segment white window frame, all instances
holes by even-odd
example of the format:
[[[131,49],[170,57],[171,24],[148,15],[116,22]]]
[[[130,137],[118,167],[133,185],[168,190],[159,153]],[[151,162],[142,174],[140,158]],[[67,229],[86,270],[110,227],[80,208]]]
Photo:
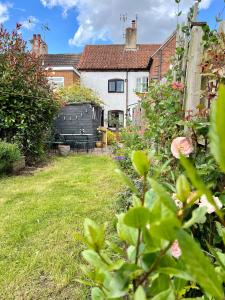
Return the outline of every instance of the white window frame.
[[[64,87],[64,81],[65,81],[64,77],[60,77],[59,75],[59,77],[55,76],[51,76],[47,77],[47,79],[49,83],[49,84],[53,90],[55,90],[59,88]],[[59,83],[60,81],[61,85],[58,85],[57,82]]]
[[[148,83],[149,79],[148,76],[140,76],[142,77],[137,77],[136,80],[136,89],[135,91],[139,93],[143,93],[148,91]]]

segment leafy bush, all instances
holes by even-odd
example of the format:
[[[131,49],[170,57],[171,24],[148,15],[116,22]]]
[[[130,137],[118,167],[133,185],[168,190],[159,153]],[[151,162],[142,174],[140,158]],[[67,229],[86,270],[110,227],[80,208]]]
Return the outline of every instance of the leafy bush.
[[[44,144],[46,137],[46,132],[50,126],[59,106],[59,103],[50,88],[47,81],[45,72],[42,65],[42,59],[27,51],[26,47],[26,43],[22,38],[19,32],[20,26],[19,23],[16,28],[11,34],[0,25],[0,101],[1,105],[0,114],[0,138],[9,142],[13,141],[20,145],[23,153],[28,161],[32,162],[44,154]]]
[[[82,252],[83,256],[90,266],[87,272],[90,281],[84,281],[92,287],[92,299],[132,299],[137,300],[154,299],[194,299],[219,300],[224,299],[225,267],[225,256],[224,252],[225,240],[225,227],[224,210],[222,201],[215,197],[207,185],[203,182],[192,163],[181,152],[179,160],[186,173],[179,176],[176,182],[175,195],[171,197],[157,179],[151,176],[151,159],[145,151],[138,150],[132,152],[132,164],[142,183],[141,189],[137,189],[134,183],[122,172],[118,171],[133,194],[132,205],[127,212],[118,215],[117,231],[120,242],[117,246],[105,240],[105,226],[101,226],[88,219],[85,220],[84,228],[85,240],[89,249]],[[218,100],[214,103],[211,120],[210,139],[211,150],[222,171],[225,172],[225,139],[223,130],[225,126],[225,87],[221,87]],[[206,225],[210,236],[204,236],[204,241],[199,242],[197,228]],[[215,227],[216,235],[211,230]]]
[[[2,141],[0,141],[0,174],[4,172],[7,172],[11,166],[12,163],[20,159],[21,158],[21,154],[19,148],[16,144],[12,144]]]
[[[66,87],[59,89],[58,93],[60,97],[61,97],[63,102],[68,103],[91,103],[99,105],[103,104],[102,100],[98,97],[98,96],[92,89],[82,86],[79,84],[75,84],[72,86]]]
[[[107,132],[107,143],[108,145],[112,145],[116,143],[117,139],[116,134],[109,130]]]

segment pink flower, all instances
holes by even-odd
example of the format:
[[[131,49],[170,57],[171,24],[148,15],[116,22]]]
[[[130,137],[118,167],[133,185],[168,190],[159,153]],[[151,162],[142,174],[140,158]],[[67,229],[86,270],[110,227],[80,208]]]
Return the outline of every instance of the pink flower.
[[[177,240],[175,240],[172,245],[170,249],[171,251],[172,256],[176,258],[179,258],[181,256],[182,252],[179,246],[179,244]]]
[[[180,156],[180,154],[182,154],[187,157],[193,152],[193,147],[192,143],[190,139],[186,137],[176,137],[172,142],[171,147],[171,151],[173,155],[175,158],[179,158]]]
[[[214,212],[215,212],[215,207],[210,203],[209,202],[207,199],[206,195],[202,195],[200,199],[201,200],[196,201],[195,203],[200,207],[206,207],[207,209],[207,213],[210,214]],[[217,205],[219,209],[223,207],[223,205],[219,199],[218,197],[213,196],[214,200]]]
[[[175,91],[176,90],[182,91],[184,88],[184,84],[179,82],[174,82],[172,83],[172,87]]]

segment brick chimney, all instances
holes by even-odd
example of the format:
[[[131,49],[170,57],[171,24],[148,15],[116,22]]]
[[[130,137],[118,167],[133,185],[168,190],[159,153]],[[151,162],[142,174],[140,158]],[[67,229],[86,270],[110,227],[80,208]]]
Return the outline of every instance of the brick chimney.
[[[47,44],[43,41],[40,34],[35,34],[33,35],[32,46],[32,53],[36,54],[38,56],[46,54],[48,54],[48,48]]]
[[[126,38],[125,49],[128,50],[136,50],[137,48],[137,30],[136,21],[134,20],[133,19],[131,27],[126,28]]]

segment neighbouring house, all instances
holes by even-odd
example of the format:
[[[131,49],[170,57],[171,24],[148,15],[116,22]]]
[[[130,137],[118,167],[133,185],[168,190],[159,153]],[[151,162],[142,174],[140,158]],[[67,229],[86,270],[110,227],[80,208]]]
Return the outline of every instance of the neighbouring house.
[[[167,45],[155,44],[137,44],[137,28],[136,21],[132,21],[132,26],[126,29],[125,44],[115,45],[87,45],[85,48],[78,65],[78,69],[80,73],[80,80],[81,84],[92,89],[97,92],[105,104],[104,109],[104,114],[105,126],[111,129],[119,127],[125,126],[128,118],[132,117],[132,108],[138,103],[139,99],[138,94],[146,92],[148,88],[149,77],[154,78],[148,74],[151,74],[151,68],[153,68],[152,74],[155,76],[155,71],[160,63],[160,78],[169,67],[169,58],[175,50],[175,45],[173,49],[173,43],[168,40]]]
[[[176,43],[176,32],[174,32],[155,52],[150,58],[150,59],[149,63],[150,67],[149,73],[150,72],[149,80],[162,80],[163,78],[169,70],[171,66],[171,58],[175,55]],[[132,109],[132,120],[134,125],[139,126],[142,131],[144,127],[145,129],[145,121],[143,117],[144,113],[143,109],[141,106],[141,101],[139,101]]]
[[[156,51],[150,58],[150,80],[153,79],[161,80],[166,74],[170,68],[171,64],[171,58],[175,55],[176,43],[176,32],[174,32]]]
[[[32,42],[32,52],[39,56],[40,54],[43,58],[43,67],[45,68],[49,82],[54,89],[61,87],[67,87],[76,83],[80,81],[80,74],[77,69],[78,64],[81,56],[80,54],[48,54],[48,47],[46,43],[42,39],[40,34],[34,34]]]

